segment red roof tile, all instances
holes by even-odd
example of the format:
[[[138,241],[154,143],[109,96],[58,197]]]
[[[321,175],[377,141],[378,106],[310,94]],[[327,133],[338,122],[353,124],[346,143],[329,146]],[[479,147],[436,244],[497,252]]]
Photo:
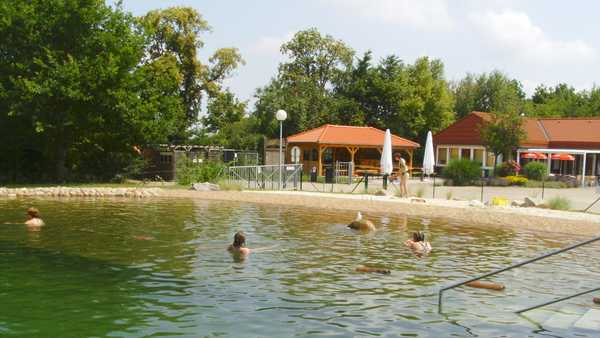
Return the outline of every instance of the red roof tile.
[[[526,147],[561,148],[600,149],[600,117],[590,117],[588,118],[525,118],[523,122],[523,128],[526,134],[526,138],[520,145]],[[433,138],[435,144],[463,145],[482,145],[478,126],[491,120],[491,114],[483,112],[473,112],[436,134]]]
[[[288,143],[315,143],[325,145],[343,145],[366,146],[383,146],[385,131],[376,128],[370,127],[347,126],[326,124],[326,125],[290,136],[286,139]],[[416,148],[421,146],[417,143],[392,134],[392,147]]]

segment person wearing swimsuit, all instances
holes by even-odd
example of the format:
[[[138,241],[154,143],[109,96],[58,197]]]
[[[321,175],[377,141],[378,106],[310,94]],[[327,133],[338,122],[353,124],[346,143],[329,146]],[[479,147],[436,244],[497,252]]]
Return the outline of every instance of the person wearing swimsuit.
[[[430,253],[432,249],[431,244],[425,240],[425,234],[420,231],[413,233],[413,239],[409,239],[404,242],[405,245],[411,249],[416,256],[421,257]]]

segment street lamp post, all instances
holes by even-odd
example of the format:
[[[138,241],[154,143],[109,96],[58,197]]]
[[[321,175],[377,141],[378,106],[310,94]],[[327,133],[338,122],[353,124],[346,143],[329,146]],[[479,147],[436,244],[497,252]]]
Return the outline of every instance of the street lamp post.
[[[287,116],[287,114],[285,110],[280,109],[276,113],[276,118],[280,123],[280,132],[279,153],[279,190],[283,189],[282,188],[283,165],[282,146],[283,140],[282,142],[283,136],[282,131],[283,127],[282,125],[284,120],[286,120]]]

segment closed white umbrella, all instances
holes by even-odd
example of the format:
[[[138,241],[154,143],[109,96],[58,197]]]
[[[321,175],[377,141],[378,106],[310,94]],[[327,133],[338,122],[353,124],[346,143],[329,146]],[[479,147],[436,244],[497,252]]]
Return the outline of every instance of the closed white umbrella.
[[[425,150],[423,162],[423,170],[424,174],[429,175],[433,174],[434,172],[434,164],[435,164],[433,144],[431,131],[429,131],[427,135]]]
[[[392,147],[392,143],[391,134],[388,128],[385,133],[384,139],[383,150],[381,155],[380,168],[382,175],[390,175],[393,171]]]

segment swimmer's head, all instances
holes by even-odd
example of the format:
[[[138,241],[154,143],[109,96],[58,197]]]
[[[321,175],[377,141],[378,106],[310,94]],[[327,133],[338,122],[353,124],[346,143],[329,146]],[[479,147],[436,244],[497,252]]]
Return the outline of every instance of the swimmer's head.
[[[31,218],[40,218],[40,214],[38,209],[33,207],[29,207],[31,208],[27,209],[27,215]]]
[[[245,240],[246,240],[244,235],[243,232],[239,231],[234,235],[233,247],[239,248],[245,245]]]
[[[420,242],[425,241],[425,235],[422,231],[418,231],[413,233],[413,241],[416,242]]]

